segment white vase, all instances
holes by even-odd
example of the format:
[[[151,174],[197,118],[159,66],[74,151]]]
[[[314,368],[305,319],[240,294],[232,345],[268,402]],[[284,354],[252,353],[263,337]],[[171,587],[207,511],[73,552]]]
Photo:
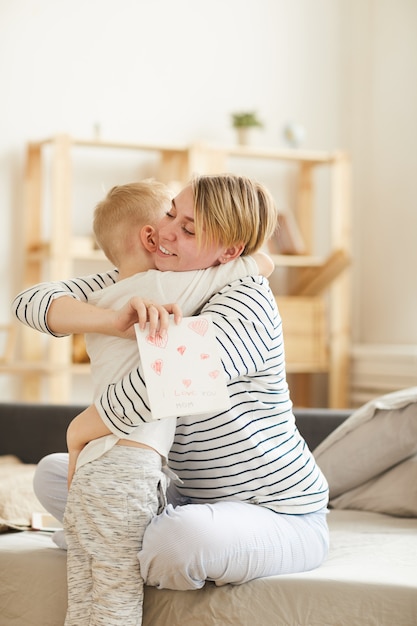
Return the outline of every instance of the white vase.
[[[238,145],[243,146],[247,146],[250,142],[251,128],[246,126],[241,126],[243,127],[236,127],[237,137],[237,141]]]

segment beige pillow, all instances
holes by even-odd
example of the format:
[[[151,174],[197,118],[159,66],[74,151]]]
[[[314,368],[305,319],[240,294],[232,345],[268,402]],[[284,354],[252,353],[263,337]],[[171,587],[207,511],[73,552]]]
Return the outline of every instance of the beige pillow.
[[[330,500],[363,484],[401,462],[417,453],[417,387],[407,389],[382,396],[368,403],[356,411],[314,450],[314,455],[329,483]]]
[[[32,464],[24,464],[16,457],[12,455],[0,456],[0,532],[4,532],[12,528],[20,530],[31,526],[31,521],[32,513],[37,512],[45,512],[34,493],[32,484],[36,465]]]
[[[376,512],[402,517],[417,517],[417,455],[416,455],[385,472],[381,475],[352,490],[345,493],[330,501],[330,507],[337,509],[352,509]]]

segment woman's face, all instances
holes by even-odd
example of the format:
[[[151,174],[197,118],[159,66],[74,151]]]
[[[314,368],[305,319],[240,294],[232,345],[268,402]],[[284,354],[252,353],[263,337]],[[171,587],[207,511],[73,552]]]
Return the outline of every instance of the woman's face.
[[[194,198],[191,186],[186,186],[172,201],[171,209],[162,219],[157,228],[158,245],[154,257],[156,267],[160,270],[184,271],[202,269],[224,262],[223,256],[225,252],[225,247],[217,244],[206,247],[203,234],[201,247],[197,246],[194,218]]]

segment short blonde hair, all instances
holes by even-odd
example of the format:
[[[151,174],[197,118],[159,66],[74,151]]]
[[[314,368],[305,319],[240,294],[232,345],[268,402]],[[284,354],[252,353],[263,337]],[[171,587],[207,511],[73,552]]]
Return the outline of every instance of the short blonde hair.
[[[108,192],[106,196],[95,208],[93,220],[93,232],[98,245],[103,251],[108,259],[117,266],[119,262],[120,255],[126,252],[128,248],[128,238],[135,231],[148,224],[155,227],[165,211],[169,211],[172,195],[164,184],[152,179],[148,179],[137,182],[115,186]]]
[[[272,196],[265,186],[258,182],[247,177],[230,174],[221,175],[206,175],[196,176],[192,179],[191,184],[194,196],[195,210],[195,223],[198,240],[201,242],[204,233],[206,244],[219,243],[226,246],[232,246],[240,243],[244,244],[243,255],[249,255],[259,250],[267,239],[271,237],[277,227],[278,211]]]

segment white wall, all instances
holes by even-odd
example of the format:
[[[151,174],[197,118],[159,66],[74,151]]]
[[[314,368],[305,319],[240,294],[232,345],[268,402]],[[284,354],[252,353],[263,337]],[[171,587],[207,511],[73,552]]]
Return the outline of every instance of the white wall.
[[[199,140],[230,143],[234,138],[229,120],[231,110],[256,109],[266,125],[257,135],[259,145],[282,147],[282,129],[287,120],[297,120],[307,128],[306,148],[331,150],[341,148],[351,151],[354,168],[354,237],[353,338],[359,342],[417,344],[416,305],[417,291],[412,270],[417,266],[415,189],[411,185],[416,174],[417,48],[417,2],[411,0],[120,0],[0,0],[0,76],[1,82],[0,141],[0,323],[9,320],[9,302],[20,287],[18,250],[25,143],[63,131],[85,139],[93,136],[94,124],[100,124],[102,138],[143,143],[184,143]],[[94,192],[94,199],[81,198],[79,204],[95,202],[112,181],[105,179]]]
[[[356,48],[355,67],[362,78],[361,83],[351,81],[357,106],[352,122],[356,134],[352,146],[355,163],[355,248],[357,259],[355,291],[355,320],[354,335],[357,341],[364,343],[417,344],[417,198],[415,184],[417,168],[417,2],[413,0],[379,0],[371,4],[372,8],[367,17],[360,13],[356,17],[362,17],[361,42],[366,55],[365,59]]]

